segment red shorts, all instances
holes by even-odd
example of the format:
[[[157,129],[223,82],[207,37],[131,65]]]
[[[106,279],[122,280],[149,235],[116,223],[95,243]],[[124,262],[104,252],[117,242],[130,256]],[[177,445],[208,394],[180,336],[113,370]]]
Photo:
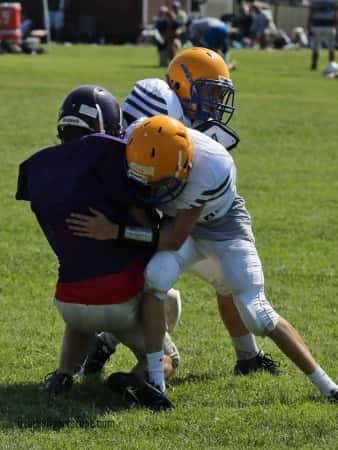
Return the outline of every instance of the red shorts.
[[[122,272],[111,274],[77,282],[58,282],[56,288],[55,297],[60,301],[67,303],[72,303],[92,305],[103,305],[123,303],[134,297],[143,289],[144,283],[144,263],[140,262],[133,262]]]

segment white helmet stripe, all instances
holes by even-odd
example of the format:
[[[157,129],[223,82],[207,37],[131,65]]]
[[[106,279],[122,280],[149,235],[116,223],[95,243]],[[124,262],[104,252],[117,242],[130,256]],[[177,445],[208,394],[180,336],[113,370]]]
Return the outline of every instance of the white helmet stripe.
[[[75,116],[65,116],[61,118],[58,123],[58,126],[73,126],[80,127],[88,129],[90,129],[89,125],[83,120]]]

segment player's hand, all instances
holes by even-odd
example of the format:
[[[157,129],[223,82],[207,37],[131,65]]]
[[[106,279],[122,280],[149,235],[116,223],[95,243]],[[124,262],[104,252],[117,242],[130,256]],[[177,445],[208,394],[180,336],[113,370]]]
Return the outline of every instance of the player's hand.
[[[105,215],[98,211],[92,208],[88,208],[93,215],[88,215],[76,213],[71,213],[69,217],[66,220],[66,222],[73,235],[80,237],[84,237],[99,240],[103,240],[116,239],[118,235],[118,225],[113,223],[107,219]]]

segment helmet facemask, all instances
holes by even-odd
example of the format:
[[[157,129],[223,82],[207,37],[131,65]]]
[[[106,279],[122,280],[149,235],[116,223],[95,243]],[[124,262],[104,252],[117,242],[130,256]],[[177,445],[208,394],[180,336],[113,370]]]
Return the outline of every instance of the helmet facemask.
[[[192,103],[196,103],[196,111],[195,115],[196,119],[205,121],[211,118],[221,122],[225,125],[230,121],[235,108],[234,107],[234,90],[232,84],[228,81],[214,80],[202,79],[194,82],[192,89]]]
[[[234,104],[234,91],[232,83],[226,80],[217,80],[201,79],[191,83],[191,99],[182,99],[183,108],[188,116],[194,120],[205,121],[211,118],[223,123],[224,125],[228,124],[231,119],[235,109]]]

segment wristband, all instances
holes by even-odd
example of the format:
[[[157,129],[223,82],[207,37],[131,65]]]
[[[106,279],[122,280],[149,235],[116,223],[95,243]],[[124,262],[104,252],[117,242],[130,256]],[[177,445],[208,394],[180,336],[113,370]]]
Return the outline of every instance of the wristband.
[[[160,233],[158,229],[153,229],[131,226],[119,225],[118,232],[117,240],[121,242],[122,241],[126,241],[137,245],[157,248]]]

